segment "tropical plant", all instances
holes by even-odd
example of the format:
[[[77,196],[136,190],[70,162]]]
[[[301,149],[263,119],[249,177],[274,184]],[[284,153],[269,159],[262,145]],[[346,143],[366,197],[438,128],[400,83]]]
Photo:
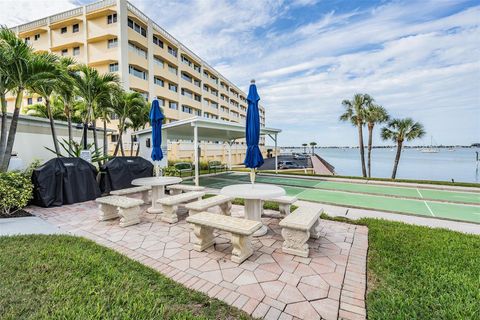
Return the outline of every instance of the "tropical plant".
[[[130,114],[129,117],[130,122],[127,123],[126,128],[130,128],[134,132],[143,129],[148,122],[149,124],[149,113],[150,109],[148,105],[144,103],[144,106],[139,108],[135,112]],[[130,155],[133,156],[133,152],[134,140],[135,138],[133,134],[129,137],[131,137],[131,142]],[[137,144],[137,147],[135,155],[138,156],[140,149],[140,144]]]
[[[0,103],[1,107],[0,110],[1,114],[0,127],[0,166],[1,166],[6,145],[7,135],[7,105],[6,94],[13,89],[13,84],[7,74],[0,73]],[[0,64],[5,64],[6,59],[2,58],[5,52],[2,50],[2,46],[0,46]],[[7,68],[4,65],[3,68]],[[2,67],[0,67],[0,70],[2,70]]]
[[[303,143],[302,145],[304,149],[304,153],[306,153],[306,149],[308,145],[307,143]]]
[[[3,156],[2,162],[0,165],[0,171],[6,171],[9,164],[17,130],[19,114],[25,90],[31,90],[34,85],[40,82],[54,77],[55,67],[43,54],[33,53],[32,47],[16,36],[14,32],[5,27],[0,27],[0,50],[2,63],[0,63],[0,74],[8,77],[11,83],[11,90],[16,95],[15,102],[15,106],[8,131],[8,135],[4,149],[0,151]]]
[[[58,82],[56,87],[56,91],[60,99],[63,104],[63,108],[65,117],[68,124],[68,138],[69,142],[73,141],[72,125],[72,121],[74,121],[75,112],[74,108],[75,104],[75,91],[71,88],[73,88],[73,81],[75,61],[72,57],[61,57],[60,60],[59,67],[62,73],[63,81]]]
[[[48,150],[54,153],[59,157],[80,157],[82,150],[91,150],[91,158],[92,162],[96,163],[100,163],[109,158],[102,155],[102,150],[96,150],[94,147],[94,143],[87,144],[87,149],[85,149],[82,143],[78,143],[73,140],[71,142],[62,138],[62,141],[59,141],[59,144],[65,153],[65,154],[60,153],[62,152],[57,153],[52,149],[45,147]]]
[[[310,145],[312,149],[312,155],[316,154],[315,153],[315,146],[318,144],[315,142],[310,142]]]
[[[383,140],[391,140],[397,144],[397,150],[391,179],[395,179],[403,145],[405,140],[410,141],[424,136],[425,132],[422,123],[416,122],[410,118],[405,118],[403,119],[394,119],[388,122],[387,126],[382,128],[381,136]]]
[[[75,67],[74,72],[72,75],[74,85],[76,90],[76,94],[83,100],[86,110],[84,121],[83,143],[84,149],[87,149],[87,142],[88,124],[92,122],[93,128],[95,150],[98,150],[98,145],[96,127],[94,115],[94,109],[99,102],[103,100],[111,94],[112,90],[118,90],[119,83],[120,83],[118,75],[111,73],[101,74],[94,68],[82,64]]]
[[[374,100],[367,94],[355,94],[352,100],[343,100],[342,103],[346,111],[340,116],[340,121],[346,121],[350,122],[357,127],[359,139],[359,146],[361,161],[362,169],[362,173],[363,177],[367,177],[365,162],[364,146],[363,137],[363,127],[365,123],[365,108]]]
[[[0,215],[7,216],[12,214],[26,206],[32,197],[33,187],[30,177],[20,172],[12,171],[14,172],[0,172]]]
[[[368,133],[368,153],[367,155],[368,177],[371,177],[371,153],[373,141],[373,131],[375,124],[383,123],[389,120],[389,115],[385,108],[379,105],[373,103],[373,99],[368,105],[367,109],[365,111],[365,122],[367,123]]]
[[[113,110],[118,117],[118,124],[119,138],[114,152],[114,156],[117,156],[119,149],[123,157],[125,154],[123,147],[123,133],[125,132],[126,128],[128,122],[131,122],[129,117],[134,114],[145,108],[146,102],[144,98],[140,93],[136,92],[126,92],[122,91],[119,95],[117,103],[113,106]]]

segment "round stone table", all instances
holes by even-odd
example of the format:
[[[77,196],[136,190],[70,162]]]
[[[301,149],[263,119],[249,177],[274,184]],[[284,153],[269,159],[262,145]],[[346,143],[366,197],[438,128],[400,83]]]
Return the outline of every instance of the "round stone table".
[[[221,189],[220,193],[224,195],[239,198],[243,198],[245,201],[245,218],[247,219],[261,222],[261,218],[263,201],[268,200],[285,195],[286,193],[284,189],[277,186],[266,184],[260,184],[256,183],[254,184],[247,184],[231,185]],[[268,231],[267,226],[263,225],[258,231],[253,234],[257,237],[265,235]]]
[[[148,212],[154,214],[162,213],[162,208],[160,204],[157,204],[157,200],[165,196],[165,186],[168,185],[180,183],[182,182],[182,179],[178,177],[148,177],[136,179],[131,182],[132,185],[141,186],[152,186],[152,195],[151,193],[152,201],[152,206],[146,210]]]

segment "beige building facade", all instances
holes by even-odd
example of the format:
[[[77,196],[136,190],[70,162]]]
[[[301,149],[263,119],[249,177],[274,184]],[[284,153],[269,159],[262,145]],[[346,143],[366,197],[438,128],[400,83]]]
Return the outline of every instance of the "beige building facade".
[[[78,62],[94,67],[102,73],[113,72],[119,75],[124,89],[139,92],[149,101],[157,97],[163,107],[167,123],[196,116],[239,123],[245,123],[247,107],[246,94],[217,71],[126,0],[104,0],[12,28],[18,35],[33,46],[36,51],[49,51],[62,56],[71,56]],[[40,97],[25,95],[23,106],[42,102]],[[265,127],[265,109],[260,107],[261,126]],[[14,100],[12,96],[8,100],[9,111],[13,110]],[[109,127],[115,129],[117,124],[113,120]],[[113,134],[111,139],[113,143],[118,137]],[[129,139],[123,139],[128,144]]]

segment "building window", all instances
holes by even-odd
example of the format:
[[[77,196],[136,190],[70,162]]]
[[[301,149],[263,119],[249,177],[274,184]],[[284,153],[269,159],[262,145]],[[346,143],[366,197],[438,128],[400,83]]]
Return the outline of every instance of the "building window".
[[[61,51],[61,55],[63,56],[66,56],[68,53],[68,49],[64,49]]]
[[[32,98],[28,98],[27,100],[27,104],[30,105],[34,104],[33,103],[33,99]]]
[[[178,69],[175,67],[171,65],[168,66],[170,72],[176,75],[178,74]]]
[[[118,142],[119,138],[119,135],[117,134],[112,134],[111,137],[111,142],[113,143]]]
[[[40,40],[40,34],[36,34],[34,35],[34,39],[36,42],[39,38]]]
[[[161,67],[162,69],[164,66],[164,64],[163,60],[162,60],[159,58],[155,56],[154,57],[154,63]]]
[[[197,109],[194,109],[194,114],[197,116],[201,116],[202,115],[202,111]]]
[[[129,68],[129,73],[136,77],[140,78],[144,80],[148,79],[147,78],[147,72],[139,69],[130,65]]]
[[[136,53],[138,55],[142,57],[147,58],[147,51],[141,48],[130,42],[129,43],[129,50]]]
[[[201,96],[196,94],[194,96],[194,100],[199,101],[197,102],[201,102]]]
[[[154,77],[154,83],[159,86],[164,87],[164,81],[161,79],[157,77]]]
[[[113,120],[118,120],[119,118],[119,116],[115,113],[111,113],[110,115],[110,119]]]
[[[194,65],[194,70],[195,70],[199,73],[201,73],[201,67],[197,65]]]
[[[135,22],[132,19],[128,18],[128,26],[135,31],[145,37],[146,37],[146,29]]]
[[[61,30],[61,34],[67,33],[67,27],[62,27]]]
[[[24,40],[26,44],[30,44],[30,37],[26,37]]]
[[[178,89],[177,85],[170,83],[169,84],[169,90],[172,91],[177,92],[178,90]]]
[[[73,50],[73,56],[77,56],[80,55],[80,47],[74,47]]]
[[[117,15],[115,12],[114,14],[108,15],[107,18],[107,24],[109,24],[116,23],[117,21]]]
[[[109,72],[117,72],[119,70],[119,66],[118,63],[111,63],[113,64],[109,64]]]
[[[159,38],[154,35],[153,38],[153,43],[157,45],[162,48],[164,47],[163,41],[159,39]]]
[[[188,113],[191,114],[193,113],[193,108],[189,106],[185,105],[182,105],[182,112]]]
[[[169,104],[169,108],[174,110],[178,110],[178,103],[176,102],[170,101]]]
[[[109,39],[107,44],[107,48],[111,48],[118,47],[118,38],[112,38],[114,39]]]
[[[195,85],[199,87],[201,87],[201,82],[199,80],[195,79],[193,79],[194,86]]]
[[[72,32],[75,33],[79,31],[79,24],[74,24],[72,27]]]
[[[40,103],[44,100],[43,99],[42,97],[38,97],[37,100],[38,103]]]
[[[193,93],[189,90],[183,88],[182,87],[181,92],[182,95],[190,98],[193,99]]]
[[[177,57],[177,50],[169,46],[168,47],[168,53],[169,53],[175,57]]]
[[[183,79],[191,83],[192,81],[192,77],[189,75],[183,72],[181,74],[182,79]]]

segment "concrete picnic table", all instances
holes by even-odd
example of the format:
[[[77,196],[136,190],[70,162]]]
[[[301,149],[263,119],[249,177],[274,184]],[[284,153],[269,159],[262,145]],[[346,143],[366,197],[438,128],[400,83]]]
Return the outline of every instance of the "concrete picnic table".
[[[152,206],[147,209],[147,213],[158,214],[162,212],[162,206],[159,204],[157,204],[157,200],[165,196],[165,186],[180,183],[184,180],[178,177],[146,177],[142,178],[136,179],[131,182],[132,185],[141,186],[151,186],[152,190]]]
[[[245,201],[245,218],[247,219],[261,222],[261,218],[263,201],[273,199],[285,195],[286,193],[284,189],[277,186],[266,184],[259,184],[256,183],[252,184],[240,184],[227,186],[221,189],[220,193],[224,195],[244,199]],[[265,235],[268,230],[266,226],[262,224],[261,228],[253,234],[256,237]]]

